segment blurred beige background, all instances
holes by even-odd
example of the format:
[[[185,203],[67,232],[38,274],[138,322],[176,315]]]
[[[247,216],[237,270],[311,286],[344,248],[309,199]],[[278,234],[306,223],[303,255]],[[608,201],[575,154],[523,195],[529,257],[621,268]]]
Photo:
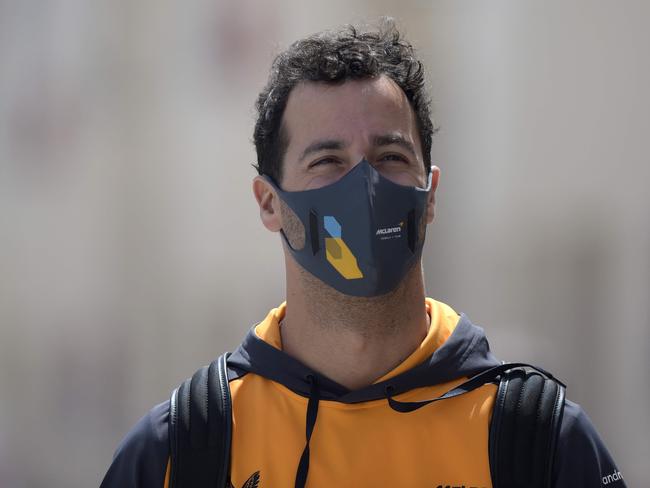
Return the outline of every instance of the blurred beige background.
[[[251,192],[253,104],[274,55],[298,37],[322,29],[387,14],[398,18],[428,67],[439,134],[434,138],[433,157],[442,170],[436,223],[430,229],[425,255],[428,293],[462,311],[486,328],[494,350],[502,359],[535,361],[568,382],[569,397],[585,406],[631,486],[649,486],[647,464],[650,457],[650,211],[650,55],[650,3],[640,0],[598,1],[300,1],[0,0],[0,487],[98,487],[117,443],[134,422],[200,365],[237,344],[249,327],[283,299],[283,266],[279,239],[262,228]]]

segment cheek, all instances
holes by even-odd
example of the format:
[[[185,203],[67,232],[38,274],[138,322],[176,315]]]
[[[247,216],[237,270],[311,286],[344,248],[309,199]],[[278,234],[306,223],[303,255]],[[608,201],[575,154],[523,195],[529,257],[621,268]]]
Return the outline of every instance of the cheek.
[[[305,229],[302,223],[296,214],[285,203],[281,201],[281,205],[280,207],[282,219],[282,227],[289,244],[296,250],[300,250],[304,248],[306,239]]]
[[[420,221],[418,224],[418,244],[419,244],[424,241],[426,235],[426,231],[427,225],[429,222],[429,216],[428,211],[424,212]]]
[[[310,177],[304,188],[308,190],[311,189],[315,189],[330,185],[336,182],[348,173],[342,168],[331,167],[333,168],[327,168],[327,171],[321,171],[321,174],[316,175]]]
[[[433,198],[433,194],[432,192],[430,199],[429,199],[427,204],[426,215],[427,223],[432,223],[434,219],[434,207],[435,199]]]

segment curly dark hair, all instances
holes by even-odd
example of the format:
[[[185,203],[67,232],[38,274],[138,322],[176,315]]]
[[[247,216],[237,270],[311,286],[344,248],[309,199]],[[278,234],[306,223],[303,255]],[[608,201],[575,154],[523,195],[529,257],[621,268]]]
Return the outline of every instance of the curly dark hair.
[[[404,92],[415,114],[423,153],[425,169],[429,172],[431,165],[431,148],[434,129],[430,111],[430,100],[426,92],[423,64],[416,58],[413,46],[404,39],[391,18],[381,18],[377,29],[362,31],[349,24],[336,31],[324,31],[296,41],[285,51],[279,54],[273,62],[267,84],[258,96],[255,106],[258,113],[254,131],[254,142],[257,154],[257,165],[253,165],[260,174],[267,174],[279,183],[283,175],[283,161],[289,140],[281,120],[291,91],[301,81],[320,81],[332,83],[340,83],[352,79],[372,78],[384,74],[391,78]]]

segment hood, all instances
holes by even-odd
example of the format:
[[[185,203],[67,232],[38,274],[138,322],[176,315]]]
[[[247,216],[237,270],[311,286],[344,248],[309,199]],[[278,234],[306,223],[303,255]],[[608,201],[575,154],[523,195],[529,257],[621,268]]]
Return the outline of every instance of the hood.
[[[387,387],[395,395],[420,387],[444,383],[460,378],[473,376],[500,363],[490,351],[488,341],[482,328],[471,323],[466,315],[457,313],[443,303],[427,298],[426,306],[431,319],[431,324],[427,335],[418,349],[393,370],[366,387],[352,391],[327,377],[313,370],[282,351],[279,329],[279,322],[284,315],[286,303],[271,311],[263,322],[250,329],[244,340],[228,359],[228,364],[236,377],[247,372],[256,374],[281,384],[300,395],[311,397],[314,379],[318,384],[320,399],[349,403],[357,403],[386,398]]]

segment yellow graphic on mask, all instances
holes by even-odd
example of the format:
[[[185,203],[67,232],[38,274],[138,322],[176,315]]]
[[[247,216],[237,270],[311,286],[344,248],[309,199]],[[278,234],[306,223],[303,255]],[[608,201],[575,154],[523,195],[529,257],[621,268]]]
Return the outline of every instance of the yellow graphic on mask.
[[[324,225],[325,229],[332,237],[325,237],[326,257],[328,262],[346,279],[358,279],[363,278],[363,274],[358,266],[357,259],[342,238],[341,226],[333,216],[324,216]]]

